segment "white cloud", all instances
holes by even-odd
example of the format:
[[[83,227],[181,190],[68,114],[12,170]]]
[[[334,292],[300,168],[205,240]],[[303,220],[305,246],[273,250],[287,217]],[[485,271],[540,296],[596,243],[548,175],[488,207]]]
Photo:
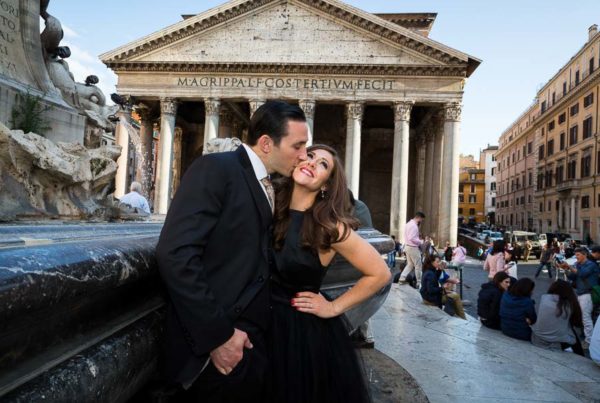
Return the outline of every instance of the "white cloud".
[[[79,34],[68,26],[64,24],[62,24],[61,23],[64,34],[65,39],[78,38],[79,36]]]

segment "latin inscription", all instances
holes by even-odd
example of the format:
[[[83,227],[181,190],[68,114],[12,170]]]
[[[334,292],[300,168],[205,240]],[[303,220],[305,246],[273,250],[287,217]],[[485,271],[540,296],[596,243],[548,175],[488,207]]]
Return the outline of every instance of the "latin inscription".
[[[0,73],[14,78],[18,73],[17,67],[14,61],[16,56],[11,53],[19,36],[18,27],[19,29],[19,11],[17,5],[19,1],[0,0]]]
[[[255,77],[210,77],[202,76],[200,77],[183,77],[177,78],[177,86],[182,87],[225,88],[254,88],[263,89],[326,90],[374,90],[379,91],[394,90],[394,81],[379,79],[357,79],[353,80],[337,79],[314,79],[292,78],[279,78],[271,77],[267,78]]]

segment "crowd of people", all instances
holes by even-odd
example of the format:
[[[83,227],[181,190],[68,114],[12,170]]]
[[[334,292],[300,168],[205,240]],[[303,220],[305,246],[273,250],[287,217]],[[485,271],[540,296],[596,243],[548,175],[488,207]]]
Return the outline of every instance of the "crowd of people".
[[[535,273],[535,279],[546,269],[550,278],[556,277],[546,292],[541,296],[538,307],[532,296],[536,285],[534,279],[518,276],[517,255],[513,247],[502,240],[497,240],[489,245],[487,251],[478,251],[477,255],[483,260],[483,268],[487,273],[489,281],[481,285],[477,302],[477,313],[483,326],[500,331],[507,336],[530,342],[538,347],[572,352],[584,356],[589,356],[600,366],[600,320],[596,320],[600,306],[600,256],[600,246],[591,247],[591,252],[584,248],[573,248],[572,253],[577,261],[571,266],[565,260],[565,249],[569,249],[572,245],[561,245],[556,239],[545,246]],[[409,283],[419,290],[424,304],[440,308],[450,315],[466,319],[461,296],[453,290],[459,280],[447,272],[448,264],[458,265],[465,263],[467,251],[460,241],[453,247],[447,242],[443,251],[436,251],[432,238],[419,236],[418,228],[426,216],[420,212],[407,224],[404,235],[405,242],[404,249],[397,241],[394,255],[405,250],[407,262],[399,278],[399,284]],[[563,279],[558,278],[559,271],[565,275]]]
[[[534,278],[539,276],[543,268],[547,268],[549,277],[552,278],[552,267],[562,270],[566,273],[566,279],[555,279],[545,294],[541,296],[537,312],[532,296],[535,285],[534,280],[526,277],[518,279],[514,254],[503,241],[494,241],[482,267],[488,272],[489,281],[481,286],[477,303],[477,312],[482,325],[497,330],[510,337],[531,342],[535,345],[543,348],[570,351],[583,356],[589,350],[589,356],[600,365],[600,320],[594,326],[594,319],[600,307],[600,269],[597,262],[600,258],[600,246],[594,246],[589,254],[587,249],[577,247],[574,251],[576,261],[573,266],[565,262],[556,244],[550,244],[545,247]]]

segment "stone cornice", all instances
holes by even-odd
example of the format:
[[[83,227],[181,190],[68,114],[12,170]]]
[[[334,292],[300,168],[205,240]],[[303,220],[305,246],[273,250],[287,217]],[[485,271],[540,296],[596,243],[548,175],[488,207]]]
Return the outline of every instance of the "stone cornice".
[[[361,29],[372,33],[386,40],[422,54],[445,64],[462,65],[468,76],[476,69],[480,61],[463,53],[459,52],[374,15],[362,11],[335,0],[292,0],[299,3],[304,4]],[[129,61],[133,58],[150,52],[238,17],[274,2],[276,0],[248,0],[232,2],[183,21],[154,34],[149,35],[137,41],[101,55],[102,61],[110,67],[119,62]]]
[[[247,63],[218,63],[178,62],[109,62],[105,64],[116,72],[170,72],[193,73],[231,73],[240,74],[253,73],[276,74],[308,74],[374,76],[433,76],[456,77],[466,77],[467,72],[464,65],[437,66],[433,65],[361,65],[303,64]]]

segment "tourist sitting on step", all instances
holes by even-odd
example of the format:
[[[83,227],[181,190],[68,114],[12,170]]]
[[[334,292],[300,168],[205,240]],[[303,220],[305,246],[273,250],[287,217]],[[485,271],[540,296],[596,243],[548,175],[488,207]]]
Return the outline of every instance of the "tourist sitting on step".
[[[530,278],[522,278],[515,283],[508,291],[503,294],[500,307],[501,330],[507,336],[522,340],[531,341],[531,325],[535,324],[537,317],[535,309],[535,303],[531,297],[535,284]]]
[[[558,280],[551,284],[547,293],[541,296],[538,312],[538,318],[536,322],[532,327],[532,343],[539,347],[558,350],[565,350],[570,347],[573,352],[583,356],[584,354],[580,341],[579,332],[578,328],[583,328],[582,313],[577,296],[569,282],[562,280]]]
[[[425,260],[423,267],[423,275],[421,283],[420,293],[425,304],[438,307],[446,312],[460,317],[466,319],[462,302],[459,295],[457,293],[449,291],[449,287],[456,282],[456,279],[451,279],[449,275],[443,270],[443,266],[439,256],[432,255]]]
[[[511,280],[509,276],[506,272],[497,272],[492,280],[492,281],[482,284],[478,297],[477,306],[477,313],[482,324],[487,327],[493,329],[500,330],[500,318],[499,314],[502,295],[508,290],[511,284]]]

